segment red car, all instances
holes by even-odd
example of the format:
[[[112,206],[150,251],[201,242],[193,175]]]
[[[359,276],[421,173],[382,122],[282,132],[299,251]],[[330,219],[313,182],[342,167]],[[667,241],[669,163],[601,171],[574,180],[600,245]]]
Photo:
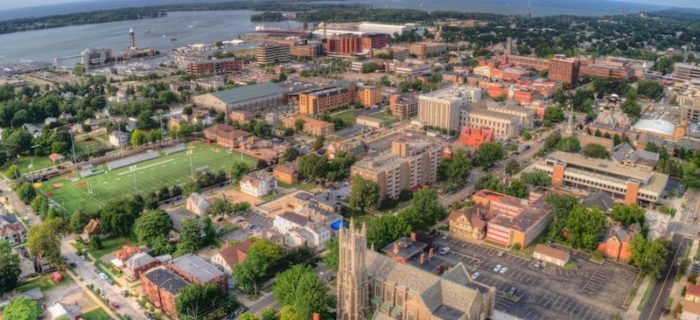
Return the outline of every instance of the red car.
[[[116,302],[112,301],[111,303],[110,301],[110,304],[113,308],[118,309],[119,307],[119,306]]]

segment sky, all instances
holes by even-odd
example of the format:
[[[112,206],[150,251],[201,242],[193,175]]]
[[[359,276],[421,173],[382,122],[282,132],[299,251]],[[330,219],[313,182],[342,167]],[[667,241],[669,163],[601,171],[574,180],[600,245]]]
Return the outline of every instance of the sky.
[[[88,1],[86,0],[0,0],[0,10],[44,5],[59,4],[71,2]],[[691,7],[700,8],[700,1],[696,0],[618,0],[616,1],[631,2],[649,4],[669,5],[683,7]],[[142,2],[146,5],[149,2],[146,0]]]

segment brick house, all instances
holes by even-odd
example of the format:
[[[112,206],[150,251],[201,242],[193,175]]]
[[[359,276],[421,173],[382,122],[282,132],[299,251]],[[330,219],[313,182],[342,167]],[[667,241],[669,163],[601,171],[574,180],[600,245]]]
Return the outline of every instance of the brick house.
[[[686,293],[684,298],[686,301],[690,301],[696,303],[700,303],[700,285],[694,284],[688,284],[686,288]]]
[[[199,216],[205,216],[208,212],[210,208],[210,203],[204,195],[194,192],[186,199],[186,209],[195,214]]]
[[[189,283],[170,270],[160,267],[141,274],[140,278],[143,295],[147,297],[155,306],[157,309],[161,309],[163,313],[174,319],[178,319],[177,314],[175,300],[180,291],[189,284]]]
[[[142,250],[137,246],[133,246],[125,245],[115,253],[116,258],[122,262],[122,263],[126,263],[127,260],[133,256],[137,254],[142,252]]]
[[[468,125],[463,127],[459,137],[459,141],[464,145],[468,147],[478,148],[481,144],[495,141],[495,138],[491,129],[487,127],[477,128]]]
[[[219,145],[226,148],[237,148],[241,142],[242,142],[247,138],[252,136],[252,134],[248,132],[242,130],[236,129],[232,126],[223,124],[218,124],[213,126],[209,127],[204,130],[204,136],[207,140],[214,141]]]
[[[274,177],[278,182],[290,185],[297,182],[297,172],[295,168],[289,165],[284,164],[282,165],[278,165],[274,167],[273,172]]]
[[[486,232],[486,222],[488,219],[488,211],[485,207],[478,205],[470,207],[452,211],[449,217],[449,232],[451,237],[463,240],[476,239],[484,239]]]
[[[609,228],[603,240],[598,245],[597,250],[605,255],[606,257],[623,261],[629,261],[631,257],[632,239],[640,232],[641,228],[639,224],[633,224],[626,228],[619,224],[616,224]]]
[[[93,235],[98,235],[100,232],[100,224],[99,220],[95,219],[90,219],[90,220],[87,225],[83,228],[83,233],[82,231],[81,237],[85,243],[89,243],[90,239]]]
[[[8,241],[11,245],[15,245],[20,244],[25,242],[27,237],[27,230],[23,226],[17,219],[16,215],[0,215],[0,240]]]

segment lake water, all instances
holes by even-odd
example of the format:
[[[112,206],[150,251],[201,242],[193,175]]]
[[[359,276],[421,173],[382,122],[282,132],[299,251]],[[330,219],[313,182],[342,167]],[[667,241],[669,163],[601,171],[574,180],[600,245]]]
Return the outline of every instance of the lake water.
[[[135,30],[137,47],[153,47],[163,50],[167,50],[193,43],[213,43],[220,40],[230,40],[254,30],[256,23],[250,22],[251,11],[201,11],[197,12],[170,12],[167,17],[160,18],[67,27],[7,34],[0,35],[0,64],[18,62],[22,59],[27,59],[50,62],[57,57],[68,57],[77,56],[84,48],[112,48],[115,53],[123,51],[128,47],[128,32],[131,27]],[[300,24],[293,22],[282,22],[278,23],[264,23],[268,27],[300,27]],[[170,38],[177,38],[174,43]]]
[[[0,64],[15,63],[23,59],[51,62],[57,57],[62,58],[76,56],[85,48],[112,48],[115,52],[122,52],[128,45],[128,30],[134,27],[138,47],[154,47],[162,50],[166,50],[192,43],[211,43],[221,40],[229,40],[254,30],[256,23],[249,21],[253,11],[200,11],[196,12],[172,12],[163,18],[139,20],[67,27],[0,35]],[[428,11],[441,10],[450,10],[507,14],[526,14],[530,12],[536,16],[565,14],[597,16],[620,13],[623,7],[629,12],[657,10],[665,7],[599,0],[433,0],[355,0],[346,2],[364,3],[378,7],[423,9]],[[270,27],[300,27],[297,22],[264,23]],[[177,42],[172,42],[170,38],[176,38]],[[87,2],[85,10],[90,9]]]

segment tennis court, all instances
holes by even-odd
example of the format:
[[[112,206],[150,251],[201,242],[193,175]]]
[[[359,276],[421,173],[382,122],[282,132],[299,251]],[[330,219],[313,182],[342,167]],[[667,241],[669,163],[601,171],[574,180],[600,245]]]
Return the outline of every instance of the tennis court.
[[[128,166],[108,171],[105,165],[97,166],[94,170],[105,170],[105,173],[78,179],[72,174],[63,175],[42,183],[39,189],[43,194],[52,200],[67,213],[77,210],[84,210],[93,211],[114,200],[130,198],[137,192],[143,195],[159,189],[164,186],[183,185],[190,181],[192,170],[196,171],[206,168],[215,173],[221,170],[229,172],[234,162],[242,161],[252,167],[258,163],[255,159],[235,152],[233,153],[215,145],[196,143],[188,146],[192,151],[190,158],[189,152],[180,152],[141,162],[133,166]]]

